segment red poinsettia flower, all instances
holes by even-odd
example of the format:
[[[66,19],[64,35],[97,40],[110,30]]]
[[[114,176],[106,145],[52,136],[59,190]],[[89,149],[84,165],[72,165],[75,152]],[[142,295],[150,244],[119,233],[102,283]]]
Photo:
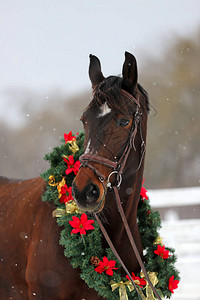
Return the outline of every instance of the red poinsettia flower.
[[[179,280],[174,280],[174,276],[171,276],[169,280],[168,287],[169,290],[173,293],[174,293],[174,289],[177,289],[178,288]]]
[[[71,130],[68,134],[64,133],[64,138],[66,143],[73,140],[74,139],[76,139],[76,137],[72,135],[72,131]]]
[[[105,256],[104,255],[103,259],[95,269],[96,272],[101,274],[101,273],[105,271],[107,275],[113,276],[113,270],[115,270],[119,268],[115,268],[116,261],[112,260],[109,261],[107,257]]]
[[[144,202],[144,199],[148,200],[147,191],[142,185],[140,195],[142,198]],[[142,184],[143,186],[145,179],[144,177]]]
[[[143,278],[141,278],[137,276],[135,276],[135,275],[132,271],[132,276],[131,276],[135,284],[140,285],[138,286],[142,287],[146,285],[146,280]],[[128,280],[131,280],[129,276],[127,274],[126,277]]]
[[[94,223],[94,220],[88,220],[87,214],[83,213],[80,219],[78,217],[74,216],[72,216],[73,221],[69,221],[69,223],[74,229],[70,232],[74,234],[80,233],[82,236],[82,234],[86,234],[86,230],[93,230],[94,228],[92,224]]]
[[[158,245],[156,251],[155,249],[154,253],[160,256],[164,259],[167,259],[169,256],[169,250],[165,250],[165,246],[164,245],[162,246]]]
[[[80,161],[78,161],[74,162],[74,160],[73,155],[70,155],[68,159],[67,159],[63,157],[63,159],[67,164],[68,169],[65,171],[67,176],[69,174],[73,171],[76,176],[78,172],[80,167]]]
[[[68,187],[66,184],[62,187],[61,188],[60,192],[62,195],[60,199],[59,198],[60,203],[65,203],[71,200],[73,200],[72,193],[72,187]]]

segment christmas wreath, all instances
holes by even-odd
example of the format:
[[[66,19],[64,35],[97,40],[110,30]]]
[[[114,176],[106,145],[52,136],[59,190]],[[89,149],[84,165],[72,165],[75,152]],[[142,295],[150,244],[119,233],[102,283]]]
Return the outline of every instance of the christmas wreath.
[[[50,162],[50,168],[40,176],[47,182],[46,190],[43,196],[43,201],[48,201],[53,202],[57,208],[53,213],[53,217],[57,217],[57,224],[63,228],[60,234],[60,243],[64,248],[64,255],[69,258],[72,265],[75,268],[79,267],[81,277],[87,284],[90,288],[94,288],[100,295],[108,299],[138,299],[138,295],[131,282],[128,276],[122,278],[120,274],[120,265],[113,254],[110,248],[103,249],[102,244],[102,235],[97,221],[92,219],[91,214],[89,215],[80,211],[73,200],[72,191],[72,182],[80,167],[79,157],[83,154],[84,133],[80,132],[74,136],[71,131],[67,134],[64,134],[64,138],[60,147],[55,147],[51,153],[45,155],[44,159]],[[150,205],[146,189],[142,186],[138,208],[138,225],[142,240],[145,259],[145,266],[151,280],[161,298],[165,297],[170,298],[174,291],[178,287],[179,279],[179,274],[175,267],[176,257],[173,248],[166,247],[163,244],[158,232],[161,226],[161,221],[158,211],[153,211]],[[152,291],[142,273],[138,274],[132,273],[132,277],[142,299],[155,299]]]

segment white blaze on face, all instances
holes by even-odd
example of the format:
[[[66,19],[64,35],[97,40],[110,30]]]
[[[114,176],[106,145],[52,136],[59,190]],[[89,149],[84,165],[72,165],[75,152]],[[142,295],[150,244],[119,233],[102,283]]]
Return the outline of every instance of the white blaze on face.
[[[100,108],[100,112],[98,116],[97,114],[97,118],[99,118],[105,116],[111,112],[111,110],[106,101]],[[97,154],[97,151],[93,151],[95,150],[90,147],[91,145],[91,139],[89,139],[85,150],[84,154]]]
[[[91,140],[89,140],[85,150],[84,154],[88,154],[90,152],[90,148]]]
[[[100,110],[101,111],[99,115],[98,114],[98,118],[101,117],[102,117],[110,113],[111,111],[111,110],[108,105],[106,101],[103,105],[102,103],[102,107],[101,105]]]

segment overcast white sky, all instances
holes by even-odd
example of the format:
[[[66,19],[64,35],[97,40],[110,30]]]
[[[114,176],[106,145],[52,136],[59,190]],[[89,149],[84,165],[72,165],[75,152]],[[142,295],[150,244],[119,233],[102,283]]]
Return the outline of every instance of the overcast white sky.
[[[89,53],[96,54],[101,59],[104,75],[120,74],[124,56],[124,51],[127,50],[135,54],[140,64],[145,54],[159,55],[169,44],[175,35],[188,35],[200,26],[200,0],[194,0],[100,0],[58,0],[20,0],[16,1],[10,0],[0,0],[0,101],[6,101],[5,91],[9,88],[29,88],[45,95],[48,91],[57,89],[67,94],[71,94],[91,87],[88,78],[88,57]]]

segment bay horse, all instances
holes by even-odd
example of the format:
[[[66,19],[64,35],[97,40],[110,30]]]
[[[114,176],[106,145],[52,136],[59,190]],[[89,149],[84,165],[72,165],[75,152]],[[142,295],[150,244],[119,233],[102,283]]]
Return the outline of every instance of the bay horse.
[[[122,72],[122,77],[114,76],[104,77],[102,73],[99,58],[90,54],[89,76],[92,83],[93,93],[93,99],[85,110],[81,119],[84,126],[85,134],[84,155],[100,157],[105,164],[105,160],[116,162],[122,157],[127,143],[130,139],[130,132],[134,132],[134,138],[131,142],[132,146],[124,166],[122,174],[112,172],[110,166],[93,161],[88,164],[84,164],[84,157],[82,165],[73,183],[73,190],[75,201],[82,210],[96,213],[104,221],[107,231],[124,262],[130,271],[137,273],[140,268],[130,245],[122,223],[119,216],[113,194],[110,190],[112,185],[120,186],[119,193],[127,219],[141,257],[143,249],[141,240],[137,225],[137,209],[143,177],[144,161],[144,152],[140,151],[146,140],[146,134],[147,116],[149,108],[147,93],[137,81],[137,65],[135,57],[126,51]],[[72,268],[69,261],[63,254],[63,248],[59,245],[60,229],[52,215],[55,205],[40,201],[47,183],[40,177],[28,180],[12,180],[1,177],[0,182],[0,291],[0,299],[10,299],[19,300],[23,299],[66,300],[71,299],[78,300],[85,299],[94,300],[103,299],[93,289],[89,289],[79,275],[79,270]],[[135,122],[136,115],[140,122]],[[137,101],[132,101],[133,97]],[[106,245],[106,240],[102,243]]]

